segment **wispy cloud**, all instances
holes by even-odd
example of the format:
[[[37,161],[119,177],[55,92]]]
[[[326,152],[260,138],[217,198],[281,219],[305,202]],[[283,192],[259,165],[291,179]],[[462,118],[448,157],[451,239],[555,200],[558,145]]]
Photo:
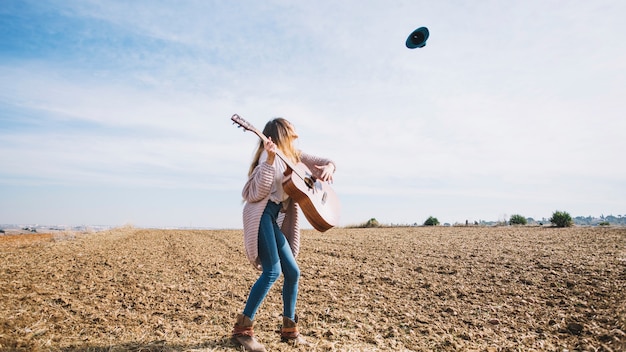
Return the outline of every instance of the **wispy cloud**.
[[[538,2],[508,3],[442,2],[426,5],[409,1],[295,3],[284,1],[242,4],[205,1],[168,2],[66,1],[7,1],[0,10],[0,81],[0,163],[6,167],[0,176],[3,187],[43,184],[63,185],[128,186],[176,189],[226,190],[236,201],[256,140],[253,134],[241,135],[227,120],[235,111],[260,127],[271,117],[282,115],[294,122],[301,137],[300,148],[335,159],[339,165],[336,187],[347,199],[358,198],[362,205],[344,204],[347,223],[373,215],[351,212],[367,204],[392,222],[399,210],[392,203],[379,209],[380,202],[389,202],[388,196],[428,203],[452,219],[468,216],[440,201],[457,196],[462,204],[481,203],[477,208],[491,216],[501,208],[523,204],[527,211],[555,205],[561,198],[565,204],[594,203],[585,212],[619,211],[625,205],[609,195],[625,195],[626,166],[618,161],[626,145],[623,136],[625,103],[621,93],[626,83],[626,47],[622,43],[624,4],[615,1],[555,3]],[[425,49],[409,50],[403,46],[407,34],[421,24],[429,27],[432,35]],[[226,200],[214,199],[215,206]]]

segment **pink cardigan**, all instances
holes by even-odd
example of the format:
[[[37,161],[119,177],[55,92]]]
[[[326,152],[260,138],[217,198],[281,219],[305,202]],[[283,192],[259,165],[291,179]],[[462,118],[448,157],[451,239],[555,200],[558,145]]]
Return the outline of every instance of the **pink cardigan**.
[[[258,254],[258,233],[260,225],[260,220],[264,210],[269,200],[275,169],[272,165],[262,162],[253,171],[243,189],[242,193],[245,203],[243,210],[244,246],[248,260],[257,270],[262,270],[261,264]],[[300,246],[299,213],[299,205],[290,198],[283,205],[284,212],[280,212],[277,222],[286,238],[295,258],[298,255]],[[311,171],[315,177],[320,177],[321,173],[314,165],[325,165],[329,163],[334,163],[329,159],[317,157],[302,152],[301,160]]]

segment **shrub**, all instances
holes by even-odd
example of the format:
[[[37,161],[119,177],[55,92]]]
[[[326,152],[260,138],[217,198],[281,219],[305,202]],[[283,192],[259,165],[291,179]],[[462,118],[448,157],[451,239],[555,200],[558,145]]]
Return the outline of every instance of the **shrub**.
[[[526,225],[527,223],[527,219],[521,215],[517,214],[510,216],[509,224],[512,225]]]
[[[368,228],[379,227],[380,225],[378,221],[374,218],[372,218],[366,222],[363,226],[364,228]]]
[[[600,226],[610,226],[610,222],[606,221],[603,221],[598,224]]]
[[[551,223],[558,227],[569,227],[573,225],[573,221],[569,213],[560,211],[555,211],[552,216],[549,220]]]
[[[440,224],[437,218],[431,216],[424,222],[424,226],[436,226]]]

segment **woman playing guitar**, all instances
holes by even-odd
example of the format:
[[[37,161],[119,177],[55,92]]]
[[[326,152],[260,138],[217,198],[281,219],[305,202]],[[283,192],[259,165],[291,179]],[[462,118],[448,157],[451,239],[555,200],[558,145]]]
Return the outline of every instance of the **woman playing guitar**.
[[[238,315],[233,331],[232,339],[234,343],[241,345],[248,351],[265,351],[264,346],[255,339],[253,333],[253,320],[257,310],[272,286],[282,272],[284,276],[283,293],[283,325],[281,331],[281,340],[288,342],[307,345],[306,341],[298,332],[295,310],[300,272],[295,259],[299,251],[300,241],[299,236],[298,201],[293,199],[284,187],[285,175],[300,172],[292,169],[297,164],[304,164],[312,174],[310,184],[311,192],[315,192],[315,183],[331,181],[335,170],[335,163],[328,159],[317,157],[301,152],[294,147],[293,142],[298,137],[292,124],[282,118],[276,118],[266,124],[259,144],[248,173],[248,179],[242,192],[245,203],[243,211],[244,243],[248,259],[258,269],[262,269],[262,273],[251,289],[243,313]],[[235,114],[232,119],[246,129],[253,130],[245,121]],[[323,195],[325,203],[327,194]]]

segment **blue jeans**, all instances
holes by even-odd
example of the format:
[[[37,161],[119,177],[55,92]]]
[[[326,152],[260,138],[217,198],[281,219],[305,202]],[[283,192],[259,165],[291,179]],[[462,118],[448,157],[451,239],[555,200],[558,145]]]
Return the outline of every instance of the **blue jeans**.
[[[258,237],[258,248],[259,256],[263,270],[260,276],[252,287],[244,309],[243,314],[247,316],[252,320],[265,297],[282,272],[284,275],[284,280],[282,292],[283,300],[283,316],[293,320],[295,319],[295,308],[297,299],[300,271],[292,252],[289,244],[276,221],[278,215],[281,208],[281,204],[277,204],[269,200],[267,205],[261,218]]]

